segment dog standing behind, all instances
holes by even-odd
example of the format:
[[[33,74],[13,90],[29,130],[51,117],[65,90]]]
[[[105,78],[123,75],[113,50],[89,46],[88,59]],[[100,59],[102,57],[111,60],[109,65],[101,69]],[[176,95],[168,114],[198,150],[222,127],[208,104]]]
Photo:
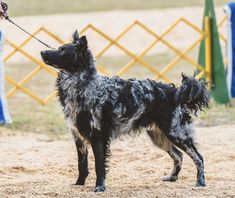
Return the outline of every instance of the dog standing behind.
[[[180,149],[187,153],[192,159],[196,166],[197,170],[197,179],[196,186],[205,186],[204,167],[203,158],[195,146],[194,133],[190,112],[195,113],[205,107],[208,107],[209,95],[206,87],[207,83],[203,79],[197,80],[194,78],[183,75],[182,85],[178,88],[171,84],[167,84],[150,80],[140,80],[132,79],[124,80],[117,77],[110,78],[98,74],[95,65],[92,54],[88,48],[87,38],[83,35],[80,39],[77,30],[73,36],[73,42],[62,46],[55,50],[42,51],[41,55],[45,63],[54,67],[60,70],[57,80],[57,84],[59,99],[63,107],[64,114],[74,138],[77,150],[79,176],[76,182],[77,185],[84,185],[88,172],[88,152],[87,147],[90,143],[95,157],[96,182],[95,192],[100,192],[105,191],[105,178],[108,168],[108,162],[110,155],[110,143],[112,139],[127,134],[134,133],[146,127],[149,136],[155,145],[167,152],[174,161],[174,167],[172,173],[163,179],[165,181],[176,181],[182,165],[182,154]]]

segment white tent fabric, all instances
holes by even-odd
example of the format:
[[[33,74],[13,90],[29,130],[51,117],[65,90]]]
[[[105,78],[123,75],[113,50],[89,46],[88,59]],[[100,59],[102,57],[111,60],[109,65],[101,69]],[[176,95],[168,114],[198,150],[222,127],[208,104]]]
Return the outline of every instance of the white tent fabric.
[[[5,75],[4,72],[3,59],[2,55],[3,56],[4,38],[4,34],[0,29],[0,124],[2,124],[11,123],[11,119],[7,108],[7,105],[5,97],[5,91],[4,86],[5,78],[4,80]]]

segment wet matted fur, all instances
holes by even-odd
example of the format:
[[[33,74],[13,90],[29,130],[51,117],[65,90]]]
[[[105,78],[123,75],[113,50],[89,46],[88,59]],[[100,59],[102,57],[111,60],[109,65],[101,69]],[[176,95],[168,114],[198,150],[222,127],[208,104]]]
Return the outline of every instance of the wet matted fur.
[[[78,162],[79,176],[76,182],[77,185],[85,185],[85,180],[88,175],[87,145],[91,144],[95,158],[95,166],[97,178],[96,183],[95,192],[100,192],[105,190],[105,177],[108,167],[108,162],[110,155],[110,143],[112,139],[127,134],[134,133],[146,128],[149,136],[155,145],[164,150],[170,155],[174,162],[174,168],[171,174],[163,179],[165,181],[176,181],[182,165],[182,153],[177,149],[181,149],[189,155],[195,163],[197,170],[197,186],[205,186],[204,169],[204,165],[203,158],[195,146],[194,133],[190,113],[195,113],[204,107],[208,107],[209,95],[206,87],[206,83],[203,79],[197,80],[195,78],[182,75],[183,78],[181,87],[176,87],[172,84],[167,84],[150,80],[141,80],[131,79],[125,80],[115,76],[111,78],[98,74],[95,65],[92,54],[88,48],[86,37],[84,36],[80,38],[76,31],[73,36],[73,42],[62,46],[56,50],[41,51],[42,57],[45,63],[59,69],[57,83],[59,99],[63,107],[65,118],[74,137],[78,155]]]

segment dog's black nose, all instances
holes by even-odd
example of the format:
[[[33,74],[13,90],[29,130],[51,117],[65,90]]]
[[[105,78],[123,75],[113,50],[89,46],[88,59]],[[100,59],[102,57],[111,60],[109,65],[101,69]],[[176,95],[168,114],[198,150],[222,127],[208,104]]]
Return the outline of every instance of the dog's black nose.
[[[41,51],[41,55],[42,57],[46,56],[47,52],[48,51]]]

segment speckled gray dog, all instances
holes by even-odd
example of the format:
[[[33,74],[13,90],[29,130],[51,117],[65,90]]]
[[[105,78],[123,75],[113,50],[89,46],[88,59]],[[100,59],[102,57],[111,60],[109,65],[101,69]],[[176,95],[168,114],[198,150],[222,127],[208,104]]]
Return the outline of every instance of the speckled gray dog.
[[[153,143],[168,153],[174,161],[174,168],[171,174],[163,179],[165,181],[176,181],[181,168],[182,160],[182,153],[177,149],[179,148],[187,153],[193,160],[197,168],[197,186],[205,186],[204,169],[204,165],[203,158],[198,151],[195,145],[194,134],[194,130],[191,124],[191,112],[195,113],[204,107],[208,107],[209,95],[206,87],[206,83],[203,79],[197,80],[194,78],[183,75],[182,85],[178,88],[171,84],[167,84],[150,80],[142,80],[130,79],[126,80],[115,77],[110,78],[98,74],[94,62],[92,54],[88,48],[87,40],[85,36],[79,38],[78,34],[76,31],[73,36],[73,42],[62,46],[57,50],[50,50],[40,52],[45,63],[59,69],[60,70],[57,81],[58,93],[60,101],[63,107],[65,117],[73,134],[76,145],[78,156],[78,162],[79,176],[76,182],[77,185],[84,185],[86,177],[88,176],[87,145],[91,144],[95,158],[95,165],[97,178],[96,183],[95,192],[100,192],[105,190],[105,177],[108,167],[108,162],[110,154],[110,143],[112,139],[127,134],[134,133],[145,128]]]

